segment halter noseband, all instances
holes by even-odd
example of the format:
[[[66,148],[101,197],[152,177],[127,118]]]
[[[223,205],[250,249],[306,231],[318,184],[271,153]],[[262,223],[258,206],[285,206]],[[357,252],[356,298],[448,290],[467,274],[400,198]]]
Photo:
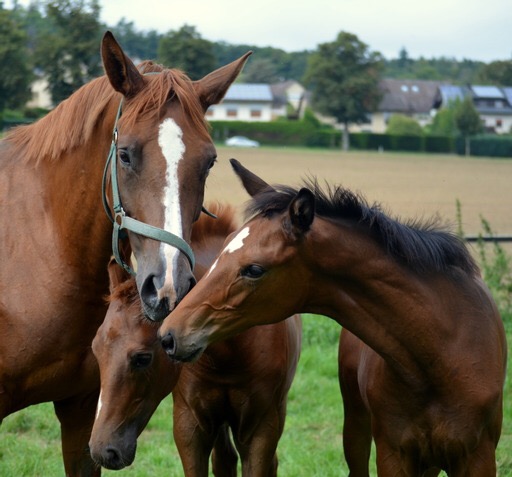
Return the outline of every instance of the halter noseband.
[[[165,230],[142,222],[127,216],[122,206],[119,190],[117,174],[117,153],[118,131],[117,125],[122,112],[123,99],[121,101],[116,116],[113,130],[111,147],[108,155],[104,170],[102,184],[102,201],[107,215],[113,224],[112,246],[113,252],[116,262],[132,275],[135,275],[135,271],[122,259],[119,249],[119,241],[123,239],[127,238],[127,230],[154,240],[163,242],[172,246],[184,253],[188,260],[192,269],[194,268],[195,260],[193,252],[190,246],[184,239]],[[111,182],[113,203],[112,207],[114,214],[113,216],[108,203],[106,191],[106,186],[109,164],[111,168]]]

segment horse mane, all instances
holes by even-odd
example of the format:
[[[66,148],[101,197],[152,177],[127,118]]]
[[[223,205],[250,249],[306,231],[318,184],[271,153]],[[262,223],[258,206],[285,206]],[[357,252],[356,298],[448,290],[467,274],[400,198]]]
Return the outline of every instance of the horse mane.
[[[327,186],[323,191],[314,177],[304,181],[304,186],[315,194],[315,213],[324,218],[349,220],[366,228],[391,257],[417,273],[448,272],[458,268],[471,275],[480,273],[478,267],[461,238],[456,235],[438,216],[425,221],[414,219],[402,222],[397,218],[393,218],[387,215],[379,203],[369,204],[363,196],[340,186]],[[268,188],[254,197],[247,206],[245,216],[249,218],[259,214],[266,217],[285,212],[300,189],[279,185]]]
[[[122,96],[112,88],[107,77],[103,76],[91,81],[83,86],[44,117],[32,124],[16,127],[6,135],[6,139],[14,148],[14,154],[24,155],[27,161],[36,161],[45,159],[56,160],[65,152],[78,148],[90,141],[98,124],[104,117],[113,98],[119,104]],[[193,86],[193,82],[179,69],[167,69],[151,61],[144,61],[138,67],[140,72],[146,75],[144,78],[146,85],[137,95],[124,102],[122,120],[124,124],[130,126],[139,120],[150,119],[161,114],[162,108],[175,96],[186,112],[192,127],[203,137],[209,137],[208,125],[204,117],[204,112]]]
[[[235,208],[230,205],[217,202],[213,202],[206,205],[206,207],[209,211],[217,216],[217,220],[202,214],[198,220],[194,225],[192,229],[191,240],[193,247],[201,247],[206,244],[209,239],[213,236],[218,236],[225,238],[238,228],[236,217]]]

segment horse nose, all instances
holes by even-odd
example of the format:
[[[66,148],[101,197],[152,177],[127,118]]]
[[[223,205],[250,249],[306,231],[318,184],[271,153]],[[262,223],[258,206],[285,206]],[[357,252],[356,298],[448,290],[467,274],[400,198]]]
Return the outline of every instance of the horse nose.
[[[101,460],[101,465],[107,469],[116,470],[120,470],[126,466],[119,450],[112,446],[107,446],[104,452],[104,454]]]
[[[173,358],[176,352],[177,348],[176,340],[171,332],[168,332],[166,335],[161,338],[161,344],[166,354],[171,358]]]
[[[183,298],[193,287],[196,281],[191,272],[182,272],[177,278],[172,287],[165,284],[163,279],[153,274],[149,274],[143,281],[140,290],[140,295],[145,313],[150,320],[159,322],[164,320]]]
[[[158,296],[158,290],[157,286],[158,278],[153,274],[149,274],[144,280],[140,289],[140,295],[146,316],[153,321],[163,321],[168,314],[170,313],[171,309],[168,298],[166,297],[160,299]]]

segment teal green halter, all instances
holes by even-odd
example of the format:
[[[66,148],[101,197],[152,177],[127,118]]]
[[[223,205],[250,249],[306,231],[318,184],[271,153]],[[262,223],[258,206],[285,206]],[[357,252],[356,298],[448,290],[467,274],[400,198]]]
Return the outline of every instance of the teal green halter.
[[[193,271],[195,260],[193,252],[190,246],[184,239],[165,230],[142,222],[127,216],[122,206],[119,190],[117,172],[117,163],[118,121],[122,113],[122,108],[123,100],[121,100],[116,116],[114,125],[111,145],[104,170],[102,184],[102,200],[107,215],[113,224],[112,247],[114,257],[118,264],[131,274],[135,276],[135,272],[131,267],[121,256],[119,249],[119,241],[128,237],[125,231],[130,231],[157,241],[161,241],[178,249],[186,256]],[[106,186],[109,164],[111,169],[111,183],[114,215],[113,216],[108,203],[106,190]]]

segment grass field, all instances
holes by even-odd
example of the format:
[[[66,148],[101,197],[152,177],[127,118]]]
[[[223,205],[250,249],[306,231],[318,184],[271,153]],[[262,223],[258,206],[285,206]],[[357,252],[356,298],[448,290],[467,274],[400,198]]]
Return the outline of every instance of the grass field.
[[[241,206],[248,198],[229,167],[228,158],[234,157],[269,182],[297,185],[307,173],[361,192],[371,201],[379,201],[394,215],[405,217],[429,216],[437,213],[450,222],[456,221],[456,199],[461,202],[465,233],[475,234],[481,231],[480,215],[488,220],[497,234],[512,234],[512,186],[512,160],[469,159],[450,156],[411,155],[407,154],[348,153],[305,150],[275,149],[238,150],[218,147],[219,159],[207,182],[207,200],[222,200]],[[289,477],[338,476],[347,474],[342,453],[342,406],[337,381],[337,342],[340,326],[324,317],[304,316],[304,346],[296,378],[290,393],[286,429],[279,445],[280,475]],[[29,408],[5,419],[0,432],[0,476],[50,477],[63,475],[60,452],[59,431],[51,403]],[[168,398],[160,407],[139,440],[137,458],[131,467],[120,472],[104,471],[105,476],[162,476],[171,477],[183,475],[177,452],[173,443],[171,425],[172,403]],[[510,377],[506,384],[504,429],[498,450],[499,476],[512,476],[512,410]],[[508,335],[511,346],[512,326],[508,326]]]

